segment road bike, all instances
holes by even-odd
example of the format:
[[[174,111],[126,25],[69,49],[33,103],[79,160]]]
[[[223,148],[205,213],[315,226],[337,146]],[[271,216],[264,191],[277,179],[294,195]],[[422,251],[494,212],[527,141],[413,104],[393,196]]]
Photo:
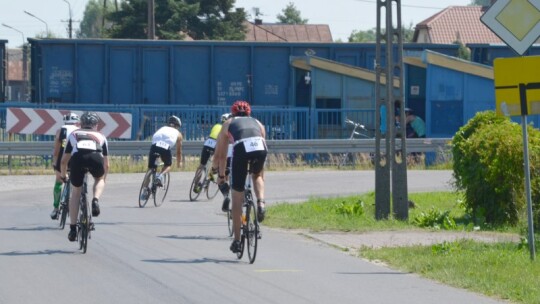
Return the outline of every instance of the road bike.
[[[89,204],[87,197],[87,173],[85,173],[84,180],[81,191],[81,196],[79,202],[79,215],[77,225],[77,237],[79,244],[79,249],[82,253],[86,253],[87,249],[88,239],[91,239],[91,233],[94,229],[94,224],[92,221],[91,204]]]
[[[169,188],[170,178],[169,172],[162,174],[162,183],[160,186],[157,176],[157,172],[160,172],[159,167],[164,165],[160,160],[159,153],[155,153],[156,160],[155,163],[155,167],[148,169],[146,173],[142,182],[139,194],[139,207],[141,208],[145,207],[150,197],[152,197],[154,202],[155,207],[161,206],[165,199]]]
[[[60,229],[64,229],[67,217],[69,213],[69,200],[71,193],[71,186],[69,177],[67,177],[67,178],[63,184],[63,187],[61,193],[59,206],[60,220]]]
[[[373,138],[366,134],[367,133],[369,132],[367,128],[362,124],[353,121],[348,119],[344,120],[348,125],[352,125],[353,127],[352,131],[349,137],[349,141],[357,138]],[[338,168],[344,167],[345,166],[349,164],[353,164],[355,163],[354,158],[354,154],[350,152],[349,152],[341,154],[340,161],[339,160]],[[375,156],[370,154],[370,157],[372,158]]]
[[[189,193],[190,201],[194,201],[198,198],[201,193],[206,193],[207,200],[212,200],[217,194],[219,190],[218,185],[213,173],[211,171],[212,159],[210,158],[207,162],[205,166],[196,170],[195,175],[191,184]]]
[[[252,176],[250,172],[247,177],[244,192],[244,199],[242,207],[241,239],[240,240],[241,247],[240,251],[236,253],[238,259],[241,259],[243,255],[245,246],[247,244],[248,255],[250,264],[254,263],[257,251],[258,241],[261,237],[259,224],[257,216],[257,207],[254,201],[251,188],[252,184]]]

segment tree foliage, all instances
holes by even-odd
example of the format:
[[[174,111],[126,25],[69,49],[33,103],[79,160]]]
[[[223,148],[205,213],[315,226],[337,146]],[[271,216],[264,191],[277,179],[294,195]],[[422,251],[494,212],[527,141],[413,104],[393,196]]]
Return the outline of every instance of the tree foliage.
[[[490,6],[491,4],[491,0],[471,0],[469,6]]]
[[[279,23],[288,24],[306,24],[308,21],[308,19],[302,19],[301,14],[301,12],[296,8],[295,4],[290,2],[282,11],[282,14],[279,14],[275,17],[278,19]]]
[[[242,8],[233,10],[235,0],[155,0],[154,4],[155,10],[155,31],[158,39],[169,40],[181,40],[188,36],[196,40],[241,40],[245,38],[246,29],[244,25],[246,14]],[[113,23],[112,27],[107,30],[107,36],[111,38],[147,39],[147,0],[126,0],[121,3],[119,11],[107,14],[107,19]]]
[[[464,191],[465,197],[464,205],[474,217],[478,225],[486,223],[492,225],[508,224],[516,225],[520,219],[524,219],[525,207],[523,155],[523,149],[521,129],[518,124],[511,122],[508,118],[495,115],[491,110],[479,113],[457,132],[452,141],[453,167],[456,188]],[[529,152],[531,175],[531,186],[532,200],[537,205],[532,209],[536,210],[535,220],[539,220],[540,176],[540,132],[529,125]]]
[[[358,43],[371,42],[376,42],[376,28],[373,28],[365,31],[359,30],[353,30],[348,39],[348,42]],[[412,23],[407,27],[402,25],[402,29],[403,35],[402,33],[403,42],[412,42],[414,31]],[[382,29],[383,34],[385,31],[385,29]]]
[[[114,12],[112,0],[105,0],[105,2],[101,0],[89,0],[85,8],[83,18],[80,24],[80,29],[76,31],[76,36],[79,38],[104,38],[104,29],[110,26],[110,22],[105,20],[107,14]]]

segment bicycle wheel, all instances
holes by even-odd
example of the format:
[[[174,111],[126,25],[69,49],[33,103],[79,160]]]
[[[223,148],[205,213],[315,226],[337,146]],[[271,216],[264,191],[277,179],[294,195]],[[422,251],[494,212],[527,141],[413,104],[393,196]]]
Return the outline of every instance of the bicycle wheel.
[[[228,228],[229,233],[229,237],[232,237],[233,235],[233,229],[232,212],[230,208],[228,209],[226,216],[227,216]]]
[[[199,186],[200,181],[201,182],[202,175],[206,173],[204,169],[197,169],[193,180],[191,184],[190,189],[189,195],[190,197],[190,201],[195,201],[199,196],[202,190]],[[200,188],[198,192],[195,191],[197,186],[198,187]]]
[[[154,205],[157,207],[161,206],[165,199],[168,191],[170,180],[170,176],[168,172],[164,174],[163,175],[163,182],[162,187],[160,187],[156,186],[154,196]]]
[[[62,190],[60,204],[60,229],[64,229],[66,221],[67,216],[69,212],[69,208],[70,188],[71,188],[69,183],[65,183],[63,188]]]
[[[205,187],[206,191],[206,195],[209,200],[211,200],[215,198],[219,190],[219,187],[216,181],[214,176],[212,174],[211,178],[208,179],[204,182],[206,183]]]
[[[257,250],[258,241],[259,227],[257,216],[257,209],[253,201],[249,200],[247,204],[246,211],[246,227],[247,233],[246,238],[248,255],[250,264],[251,264],[255,261]]]
[[[150,186],[151,176],[153,172],[150,168],[146,173],[142,182],[139,194],[138,203],[139,201],[139,207],[142,208],[146,205],[151,194]]]
[[[81,199],[83,200],[81,208],[79,218],[78,230],[79,250],[83,251],[82,252],[82,253],[86,253],[87,249],[88,233],[89,222],[88,215],[88,209],[86,203],[86,199]]]

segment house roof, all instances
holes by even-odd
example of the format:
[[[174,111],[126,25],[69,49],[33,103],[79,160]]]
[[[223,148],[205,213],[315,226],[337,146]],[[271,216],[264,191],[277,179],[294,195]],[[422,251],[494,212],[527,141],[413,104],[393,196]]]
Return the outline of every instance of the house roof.
[[[290,24],[262,24],[246,22],[247,31],[245,41],[272,42],[333,42],[332,36],[328,25],[318,24],[305,24],[301,25],[297,24],[292,25]]]
[[[487,8],[480,6],[450,6],[416,25],[413,41],[417,41],[420,31],[427,31],[429,40],[424,42],[432,43],[451,44],[458,40],[465,45],[469,43],[503,43],[503,41],[481,22],[480,18],[484,13]]]

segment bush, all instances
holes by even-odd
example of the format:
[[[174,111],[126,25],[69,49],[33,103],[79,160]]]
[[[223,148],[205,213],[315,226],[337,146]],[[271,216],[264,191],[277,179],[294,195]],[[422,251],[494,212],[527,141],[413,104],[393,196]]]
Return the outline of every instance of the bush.
[[[476,224],[484,224],[484,222],[478,223],[478,219],[482,219],[485,223],[493,225],[509,224],[516,225],[525,210],[526,201],[524,190],[523,151],[521,126],[512,122],[506,117],[496,116],[494,112],[488,111],[479,113],[457,132],[452,141],[452,150],[454,161],[453,168],[456,187],[465,193],[464,205],[476,220]],[[531,173],[531,188],[533,201],[537,202],[540,197],[540,176],[538,170],[540,155],[540,132],[529,125],[529,154]]]

